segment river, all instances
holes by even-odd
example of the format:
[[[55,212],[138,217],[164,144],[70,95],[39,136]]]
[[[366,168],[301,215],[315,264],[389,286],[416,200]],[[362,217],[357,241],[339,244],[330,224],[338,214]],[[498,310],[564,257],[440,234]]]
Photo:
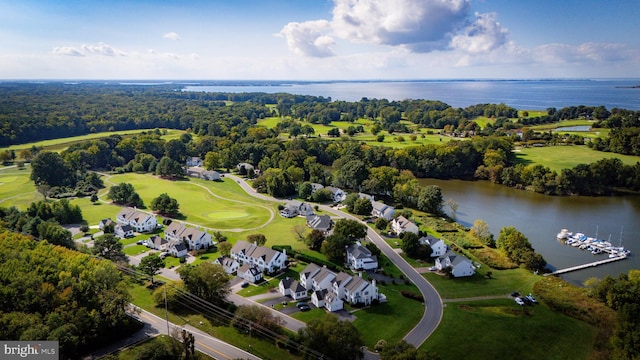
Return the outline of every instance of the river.
[[[591,277],[615,276],[633,269],[640,269],[640,196],[600,197],[563,197],[549,196],[511,188],[486,181],[474,181],[421,179],[420,184],[425,185],[433,184],[442,187],[444,200],[451,198],[459,205],[455,215],[456,221],[468,227],[477,219],[483,219],[488,225],[497,240],[500,229],[507,226],[514,226],[527,237],[537,252],[543,255],[550,269],[555,270],[604,259],[607,255],[595,255],[577,248],[565,245],[556,239],[557,234],[563,227],[573,232],[582,232],[589,236],[595,236],[597,231],[598,238],[606,240],[611,238],[611,243],[617,246],[622,238],[622,245],[631,251],[631,256],[624,260],[562,275],[565,280],[578,286]]]

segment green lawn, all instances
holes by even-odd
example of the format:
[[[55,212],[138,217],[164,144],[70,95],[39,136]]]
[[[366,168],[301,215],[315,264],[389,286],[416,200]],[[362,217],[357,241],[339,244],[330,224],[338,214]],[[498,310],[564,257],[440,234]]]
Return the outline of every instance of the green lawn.
[[[170,181],[146,174],[129,173],[112,176],[108,181],[113,184],[118,184],[124,182],[132,184],[148,207],[153,199],[162,193],[166,193],[171,197],[177,199],[180,206],[180,211],[185,217],[185,221],[198,224],[208,228],[230,231],[238,231],[238,229],[257,228],[266,224],[273,212],[271,207],[254,202],[249,202],[239,199],[230,191],[223,195],[217,195],[216,185],[219,182],[210,182],[206,185],[202,184],[203,180],[195,179],[189,179],[181,181]],[[235,184],[237,194],[244,194],[237,184],[226,178],[224,182]]]
[[[15,167],[5,167],[0,169],[0,206],[4,207],[15,206],[24,211],[32,202],[36,202],[43,199],[42,195],[38,193],[35,185],[30,179],[30,174],[31,172],[29,167],[23,170],[20,170]]]
[[[558,172],[565,168],[572,168],[579,164],[588,164],[606,158],[617,158],[627,165],[633,165],[640,160],[640,156],[633,156],[604,152],[593,150],[585,146],[577,146],[557,146],[535,147],[523,148],[516,150],[517,161],[524,164],[539,164],[552,169]]]
[[[47,150],[56,151],[60,151],[66,148],[71,144],[93,139],[97,139],[107,137],[111,135],[131,135],[149,131],[149,129],[140,129],[138,130],[128,130],[109,132],[103,132],[90,134],[79,136],[46,140],[24,144],[14,145],[0,149],[0,151],[9,150],[16,150],[28,149],[34,146],[38,147],[42,147]],[[166,130],[168,132],[162,136],[165,139],[170,140],[178,137],[186,131],[181,130],[166,129],[159,129],[162,131]]]
[[[422,349],[436,352],[442,360],[471,358],[480,360],[488,359],[588,359],[595,329],[585,323],[552,311],[543,305],[519,307],[512,299],[493,300],[446,304],[442,321],[439,327],[421,347]]]
[[[127,255],[138,255],[146,252],[150,249],[143,245],[132,245],[134,246],[124,247],[123,252]]]
[[[492,276],[491,280],[484,275],[489,267],[483,266],[475,276],[454,279],[450,279],[444,276],[433,273],[424,274],[424,276],[436,289],[443,299],[463,298],[485,296],[508,296],[511,292],[516,291],[526,294],[532,291],[533,284],[541,278],[533,275],[528,271],[523,269],[500,270],[490,269]]]

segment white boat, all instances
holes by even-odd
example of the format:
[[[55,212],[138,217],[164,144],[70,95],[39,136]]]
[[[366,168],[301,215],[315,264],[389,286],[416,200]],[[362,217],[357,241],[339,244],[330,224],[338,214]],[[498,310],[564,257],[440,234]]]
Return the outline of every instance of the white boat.
[[[562,229],[557,235],[557,239],[562,240],[564,240],[573,235],[572,234],[572,233],[567,230],[569,229]]]

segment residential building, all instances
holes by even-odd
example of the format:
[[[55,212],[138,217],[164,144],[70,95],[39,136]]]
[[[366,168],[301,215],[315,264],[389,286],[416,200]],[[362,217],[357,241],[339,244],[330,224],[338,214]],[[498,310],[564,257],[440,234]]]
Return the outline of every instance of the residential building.
[[[333,221],[329,215],[319,215],[314,214],[306,216],[306,221],[307,225],[312,229],[321,231],[326,235],[333,226]]]
[[[124,224],[116,224],[114,228],[114,235],[122,239],[132,237],[134,237],[134,229],[130,225]]]
[[[330,186],[327,186],[325,189],[329,190],[333,195],[333,201],[336,202],[341,202],[346,199],[346,194],[342,189]]]
[[[317,274],[321,269],[321,267],[314,263],[309,263],[309,265],[301,272],[300,273],[300,282],[302,286],[309,290],[313,289],[312,288],[312,280],[316,273]]]
[[[379,201],[373,201],[372,204],[372,210],[371,215],[375,217],[387,219],[385,220],[391,220],[395,212],[394,208]]]
[[[311,191],[312,194],[319,190],[324,188],[325,187],[321,184],[317,183],[311,183],[312,190]]]
[[[286,266],[286,260],[287,256],[285,251],[280,252],[269,248],[255,245],[242,240],[240,240],[231,248],[230,256],[242,265],[249,264],[258,268],[261,272],[265,271],[271,273],[284,269]]]
[[[417,235],[419,233],[419,229],[417,225],[403,216],[399,216],[391,221],[391,226],[393,231],[399,236],[403,233],[410,232],[408,233],[413,233]]]
[[[111,218],[101,219],[98,225],[99,230],[102,230],[102,232],[105,228],[106,227],[114,223],[113,222],[111,219],[110,219]]]
[[[376,281],[369,282],[358,276],[353,276],[351,280],[345,285],[344,290],[345,291],[344,298],[346,301],[352,304],[359,304],[370,305],[374,299],[378,300],[378,290],[376,285]]]
[[[259,268],[248,263],[243,265],[238,268],[237,272],[237,276],[245,280],[246,281],[255,283],[259,282],[262,278],[262,273]]]
[[[152,235],[147,241],[148,246],[153,249],[160,251],[164,251],[168,249],[170,245],[169,241],[161,237],[162,236]]]
[[[314,214],[313,206],[307,203],[295,200],[290,200],[285,204],[284,208],[280,211],[280,215],[286,218],[291,218],[297,216],[303,216],[305,217]]]
[[[289,277],[287,277],[279,282],[279,289],[280,293],[284,296],[290,296],[294,300],[300,300],[308,298],[307,291],[298,280],[293,279]]]
[[[435,260],[435,266],[438,271],[441,271],[447,267],[451,267],[453,277],[458,277],[471,276],[475,274],[475,269],[471,261],[467,258],[461,255],[455,253],[449,250],[447,253],[440,257]]]
[[[116,223],[123,225],[129,225],[137,232],[147,232],[152,231],[159,227],[157,220],[154,214],[149,214],[139,211],[135,208],[124,208],[116,215]]]
[[[174,220],[165,230],[165,236],[169,241],[180,242],[184,242],[189,250],[196,250],[207,249],[215,244],[213,241],[212,236],[206,232],[194,228],[188,227],[181,223]]]
[[[186,173],[188,176],[200,178],[205,180],[216,181],[221,179],[221,174],[216,171],[208,170],[205,169],[200,167],[191,167],[186,170]]]
[[[199,167],[203,166],[203,160],[199,157],[188,157],[186,160],[186,166],[189,167]]]
[[[364,246],[362,246],[360,242],[356,242],[356,243],[350,246],[346,250],[346,254],[347,262],[350,268],[354,270],[372,270],[378,268],[378,261],[376,256],[371,253],[371,251]]]
[[[230,257],[226,256],[221,256],[213,262],[215,263],[213,264],[218,264],[222,266],[224,271],[228,274],[232,274],[236,273],[240,266],[238,262],[234,259]]]
[[[168,248],[168,252],[173,256],[177,258],[179,258],[186,257],[188,253],[188,250],[185,244],[181,242],[171,242]]]
[[[431,257],[440,257],[446,253],[448,249],[448,247],[443,240],[434,237],[430,235],[428,235],[419,239],[419,243],[430,246],[432,250]]]

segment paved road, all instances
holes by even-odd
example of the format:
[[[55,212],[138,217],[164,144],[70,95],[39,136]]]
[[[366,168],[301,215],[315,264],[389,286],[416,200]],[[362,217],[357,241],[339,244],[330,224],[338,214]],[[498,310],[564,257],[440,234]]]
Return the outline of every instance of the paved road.
[[[368,228],[367,238],[377,246],[405,275],[410,280],[415,284],[425,299],[425,311],[422,318],[419,322],[403,339],[418,348],[433,332],[438,326],[442,318],[443,310],[443,303],[440,296],[432,285],[414,268],[409,264],[392,248],[387,244],[381,236],[372,229]],[[242,179],[236,176],[227,174],[225,176],[234,180],[250,195],[266,200],[282,202],[283,200],[276,199],[258,193]],[[361,222],[358,218],[325,205],[318,205],[321,209],[336,215]]]

